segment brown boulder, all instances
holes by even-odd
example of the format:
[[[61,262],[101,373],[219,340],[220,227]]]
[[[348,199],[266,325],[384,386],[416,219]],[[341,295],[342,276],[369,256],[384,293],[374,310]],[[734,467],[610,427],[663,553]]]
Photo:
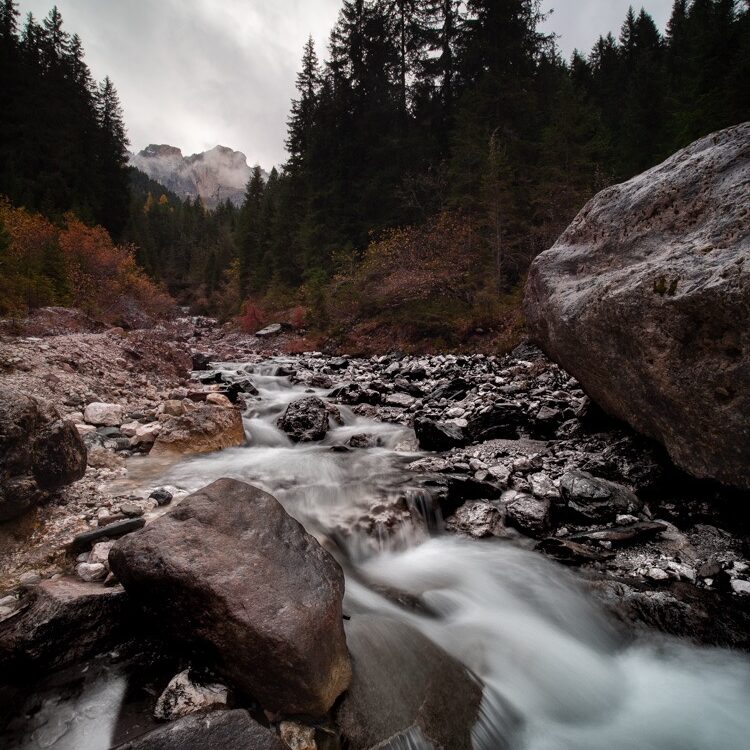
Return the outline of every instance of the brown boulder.
[[[337,563],[272,496],[243,482],[223,478],[183,500],[181,504],[140,531],[117,542],[109,557],[110,567],[132,597],[172,635],[205,652],[217,668],[241,690],[256,698],[265,709],[274,713],[324,715],[350,681],[350,666],[342,621],[343,574]]]
[[[634,428],[664,444],[675,463],[697,477],[711,478],[746,489],[750,489],[750,178],[750,122],[706,136],[645,173],[599,193],[584,208],[552,248],[537,257],[530,269],[524,305],[530,335],[550,356],[579,380],[588,394],[609,413],[631,424]]]
[[[202,404],[182,415],[168,418],[164,423],[151,451],[152,455],[207,453],[244,444],[245,438],[241,411],[234,407],[227,407],[208,404]]]
[[[0,391],[0,522],[16,518],[45,498],[50,491],[54,491],[83,477],[87,464],[86,448],[80,435],[72,423],[61,420],[58,412],[50,403],[4,386]]]

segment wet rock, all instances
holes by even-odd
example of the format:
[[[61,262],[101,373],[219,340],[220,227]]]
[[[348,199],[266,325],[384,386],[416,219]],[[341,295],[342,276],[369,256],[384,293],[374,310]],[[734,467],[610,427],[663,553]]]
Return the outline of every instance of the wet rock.
[[[110,567],[131,596],[143,605],[149,617],[173,637],[189,643],[192,650],[205,651],[215,662],[216,668],[242,690],[255,697],[267,711],[318,716],[324,714],[349,683],[350,667],[342,624],[343,575],[338,565],[270,495],[241,482],[223,478],[194,494],[139,533],[119,541],[110,553]]]
[[[140,737],[117,746],[115,750],[289,750],[275,734],[255,721],[245,709],[216,711],[203,715],[187,716],[145,734]]]
[[[458,508],[455,513],[448,518],[445,525],[445,530],[476,538],[482,538],[492,536],[503,536],[505,531],[500,510],[489,502],[481,501],[468,501]]]
[[[551,525],[550,516],[550,500],[523,494],[519,494],[506,505],[506,521],[526,535],[538,538],[548,533]]]
[[[118,404],[98,402],[92,402],[85,407],[84,414],[84,421],[89,424],[99,426],[118,426],[122,424],[123,420],[123,407]]]
[[[594,548],[575,542],[554,537],[548,537],[539,542],[536,548],[550,557],[565,565],[575,566],[589,563],[606,561],[614,557],[614,553]]]
[[[445,451],[455,447],[464,446],[468,441],[463,429],[451,422],[434,420],[427,417],[418,417],[414,422],[414,428],[420,448],[427,450]]]
[[[587,521],[593,522],[614,520],[618,514],[631,513],[641,510],[642,504],[638,497],[624,486],[591,475],[586,472],[576,470],[564,474],[560,481],[560,491],[570,513]]]
[[[622,546],[646,541],[654,538],[667,529],[666,524],[655,522],[637,522],[626,526],[620,526],[608,529],[589,531],[571,536],[570,539],[592,542],[606,542],[614,546]]]
[[[144,518],[131,518],[129,519],[118,520],[93,530],[81,533],[75,536],[69,546],[73,552],[78,552],[87,550],[95,543],[105,539],[116,539],[140,529],[146,524]]]
[[[217,359],[216,355],[211,353],[194,352],[192,355],[192,370],[197,371],[204,371],[209,369],[211,362]]]
[[[74,578],[63,577],[53,580],[45,580],[29,590],[19,603],[19,614],[0,623],[0,673],[4,681],[11,681],[14,676],[27,679],[30,674],[45,672],[71,664],[100,653],[132,635],[132,619],[122,587],[104,588],[99,584],[83,582]]]
[[[172,493],[167,490],[163,488],[158,488],[150,493],[149,498],[155,500],[158,506],[163,506],[167,505],[172,502],[173,497]]]
[[[207,404],[201,404],[182,416],[169,418],[162,424],[162,428],[155,440],[151,453],[155,455],[206,453],[244,444],[245,438],[241,412],[236,407],[226,407]]]
[[[354,448],[368,448],[376,446],[378,441],[374,436],[363,433],[359,433],[351,436],[347,442],[348,446]]]
[[[347,747],[356,750],[392,747],[429,747],[471,750],[471,729],[477,719],[483,689],[465,668],[415,629],[405,623],[374,615],[355,615],[346,625],[347,642],[351,651],[354,668],[351,686],[343,697],[336,714],[337,722]]]
[[[468,432],[474,442],[479,442],[496,438],[511,439],[518,437],[520,427],[529,423],[523,405],[515,402],[504,401],[496,401],[468,421]]]
[[[590,201],[551,249],[537,256],[530,270],[524,304],[529,330],[542,349],[580,380],[587,393],[610,413],[663,444],[676,464],[694,475],[750,489],[750,441],[746,430],[750,416],[750,270],[748,263],[747,207],[750,197],[746,154],[750,138],[749,122],[704,137],[652,169],[620,185],[607,188]]]
[[[212,710],[226,706],[228,699],[228,688],[220,683],[200,681],[191,670],[187,669],[174,676],[158,699],[154,709],[154,717],[159,720],[166,721],[173,721],[188,715]]]
[[[294,442],[307,442],[321,440],[328,431],[329,421],[329,414],[325,402],[314,396],[310,396],[291,402],[282,416],[278,419],[278,425]]]

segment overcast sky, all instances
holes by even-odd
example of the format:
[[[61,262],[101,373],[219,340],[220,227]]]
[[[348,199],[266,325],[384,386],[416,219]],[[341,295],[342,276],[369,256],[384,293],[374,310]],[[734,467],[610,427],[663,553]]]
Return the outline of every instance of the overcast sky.
[[[181,148],[186,155],[221,144],[245,152],[250,164],[259,163],[267,168],[285,160],[283,144],[290,101],[303,44],[311,32],[323,57],[328,34],[336,19],[341,0],[56,0],[67,29],[82,36],[89,66],[97,79],[109,74],[118,89],[124,109],[132,150],[139,150],[151,143],[167,143]],[[559,34],[558,44],[567,58],[575,47],[588,51],[600,33],[617,32],[632,0],[543,0],[544,10],[554,9],[543,29]],[[644,4],[662,30],[666,23],[673,0],[645,0]],[[55,0],[20,0],[21,13],[32,12],[38,19],[46,15]]]

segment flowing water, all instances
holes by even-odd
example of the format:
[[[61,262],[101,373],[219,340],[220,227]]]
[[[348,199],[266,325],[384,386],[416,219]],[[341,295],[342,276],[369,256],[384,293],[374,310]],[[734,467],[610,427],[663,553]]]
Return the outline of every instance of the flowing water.
[[[182,462],[165,469],[144,458],[131,465],[131,482],[169,484],[191,492],[220,477],[234,477],[260,486],[272,493],[308,530],[335,550],[347,571],[346,612],[375,612],[406,621],[462,662],[485,683],[482,719],[474,733],[474,747],[489,750],[506,747],[528,750],[738,750],[750,748],[750,664],[744,655],[716,649],[700,648],[666,638],[623,642],[606,618],[577,585],[573,576],[543,557],[500,540],[477,542],[440,534],[440,521],[419,516],[421,491],[404,465],[418,457],[411,430],[359,417],[342,407],[343,425],[333,428],[322,443],[293,445],[274,423],[289,402],[306,394],[306,389],[273,374],[280,360],[256,369],[251,376],[260,397],[251,403],[244,418],[250,445]],[[431,617],[403,608],[379,593],[384,586],[420,597],[430,610]],[[95,750],[108,747],[97,737],[84,743],[30,743],[24,747]],[[341,448],[357,432],[377,437],[377,447],[347,451]],[[105,681],[98,688],[117,700],[121,688]],[[521,720],[511,731],[507,718],[509,710]],[[373,505],[381,524],[368,521]],[[410,747],[422,747],[417,737]],[[226,364],[227,372],[241,367]]]

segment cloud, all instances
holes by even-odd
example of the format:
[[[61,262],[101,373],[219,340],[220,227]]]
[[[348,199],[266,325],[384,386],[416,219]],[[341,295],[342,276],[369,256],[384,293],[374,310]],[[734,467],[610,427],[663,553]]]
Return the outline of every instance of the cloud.
[[[179,147],[187,155],[221,144],[244,152],[251,164],[259,163],[266,168],[284,161],[286,122],[304,41],[311,32],[316,41],[320,58],[324,57],[329,32],[336,19],[342,0],[119,0],[20,0],[20,9],[42,19],[56,1],[68,31],[81,34],[91,70],[98,80],[109,74],[117,87],[125,112],[131,147],[138,150],[151,143],[166,143]],[[599,34],[619,30],[630,0],[543,0],[544,10],[555,9],[543,29],[559,33],[559,44],[567,57],[576,46],[588,51]],[[648,6],[661,28],[665,24],[672,0],[649,0]]]

